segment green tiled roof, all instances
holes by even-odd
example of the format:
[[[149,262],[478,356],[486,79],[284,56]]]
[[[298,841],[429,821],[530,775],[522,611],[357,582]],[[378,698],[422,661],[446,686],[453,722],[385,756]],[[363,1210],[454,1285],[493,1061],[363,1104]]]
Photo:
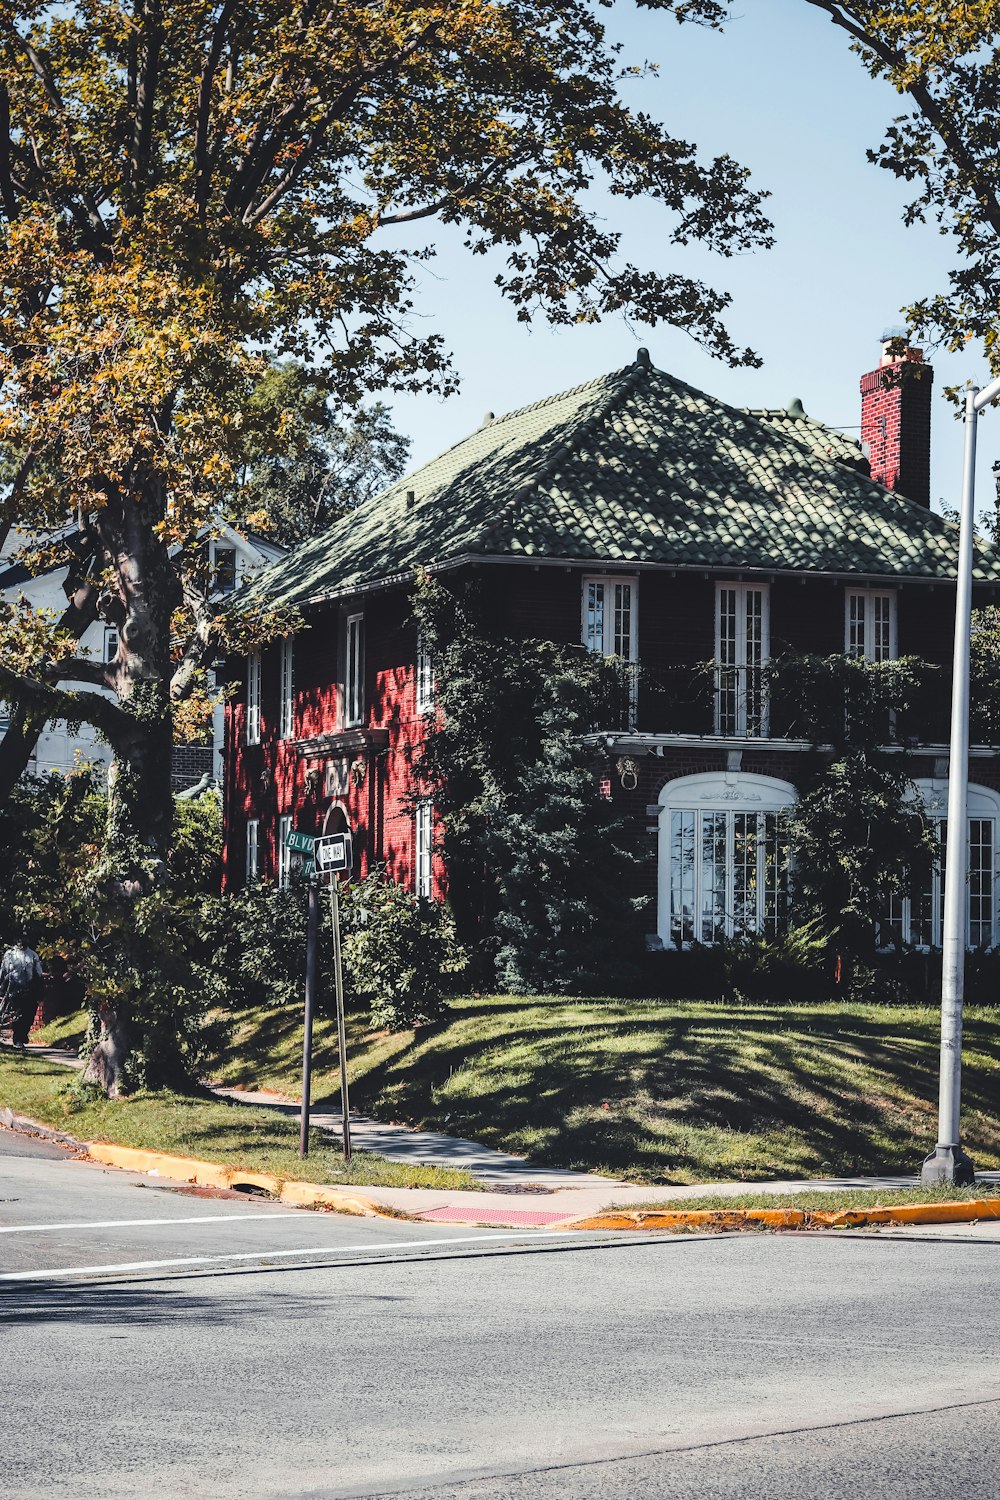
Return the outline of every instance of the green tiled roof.
[[[641,355],[635,364],[498,419],[490,419],[476,432],[258,575],[248,594],[299,606],[407,574],[417,565],[445,565],[476,554],[521,561],[548,558],[585,563],[646,564],[944,579],[954,577],[958,528],[926,508],[889,492],[860,471],[858,445],[796,411],[738,411],[656,369]],[[981,580],[1000,580],[1000,557],[990,548],[978,550],[974,575]]]

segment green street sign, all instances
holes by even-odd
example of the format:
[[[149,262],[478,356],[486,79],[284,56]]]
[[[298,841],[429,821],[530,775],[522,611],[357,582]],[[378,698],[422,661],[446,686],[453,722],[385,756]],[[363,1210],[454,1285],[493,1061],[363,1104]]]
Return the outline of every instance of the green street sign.
[[[290,851],[312,856],[315,842],[314,837],[293,829],[289,831],[286,840],[286,846]]]
[[[303,877],[306,878],[312,877],[316,872],[316,863],[314,858],[307,858],[302,861],[301,872]]]

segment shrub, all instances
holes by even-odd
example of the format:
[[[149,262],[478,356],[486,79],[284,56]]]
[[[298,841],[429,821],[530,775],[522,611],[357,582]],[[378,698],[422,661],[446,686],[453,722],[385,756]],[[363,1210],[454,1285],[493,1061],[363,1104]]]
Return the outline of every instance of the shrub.
[[[378,872],[349,889],[342,904],[344,933],[343,952],[346,983],[354,994],[370,998],[372,1028],[398,1030],[440,1018],[468,962],[464,951],[458,942],[451,913],[441,904],[419,898]]]

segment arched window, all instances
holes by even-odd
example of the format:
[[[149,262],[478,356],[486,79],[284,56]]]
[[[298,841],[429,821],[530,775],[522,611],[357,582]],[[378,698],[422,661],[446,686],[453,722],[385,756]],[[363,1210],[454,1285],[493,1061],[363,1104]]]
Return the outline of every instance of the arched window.
[[[966,942],[970,948],[991,948],[997,942],[997,858],[1000,841],[1000,793],[975,783],[968,785],[968,872]],[[892,899],[887,915],[880,925],[880,945],[886,948],[903,944],[924,948],[940,947],[944,885],[943,861],[947,832],[947,779],[921,779],[914,783],[941,848],[941,859],[932,872],[929,885],[917,898]]]
[[[678,947],[695,942],[710,944],[743,932],[778,932],[786,926],[788,907],[788,862],[787,815],[797,798],[794,786],[780,780],[743,772],[714,772],[683,777],[667,783],[660,794],[658,904],[658,932],[663,944]]]

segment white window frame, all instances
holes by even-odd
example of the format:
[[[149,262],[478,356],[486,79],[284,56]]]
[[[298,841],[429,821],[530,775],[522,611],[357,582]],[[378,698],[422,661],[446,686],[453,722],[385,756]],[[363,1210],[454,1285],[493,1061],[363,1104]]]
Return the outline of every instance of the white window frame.
[[[609,656],[616,656],[632,666],[638,661],[638,577],[615,574],[584,575],[582,582],[581,618],[581,637],[584,645],[593,652]],[[626,641],[624,632],[618,628],[617,613],[621,606],[613,591],[616,587],[629,589],[629,627]],[[590,621],[592,589],[602,590],[601,605],[602,615],[601,638],[598,642]],[[607,590],[612,590],[609,603]]]
[[[238,550],[234,545],[213,543],[212,548],[212,582],[213,592],[223,597],[227,597],[236,591],[239,581]],[[219,561],[220,554],[232,558],[232,575],[231,582],[228,587],[221,586],[218,581]]]
[[[293,827],[293,817],[290,813],[279,816],[278,823],[278,884],[281,889],[289,889],[291,882],[291,868],[292,852],[287,845],[287,838]]]
[[[363,726],[365,710],[365,647],[364,612],[357,612],[346,616],[345,623],[343,659],[343,723],[345,728]]]
[[[417,640],[415,671],[415,706],[417,714],[432,712],[435,706],[434,661],[423,632],[419,632]]]
[[[259,854],[259,819],[247,819],[246,826],[246,864],[245,885],[250,886],[258,880],[260,875]]]
[[[967,854],[966,948],[996,948],[1000,932],[1000,792],[971,782],[968,789],[966,850]],[[888,918],[888,928],[898,930],[904,945],[924,952],[941,948],[944,896],[944,834],[947,817],[947,782],[942,780],[918,779],[915,784],[923,809],[941,844],[941,858],[932,872],[926,915],[930,928],[930,941],[914,940],[914,922],[913,901],[908,897],[894,904]],[[972,827],[975,823],[989,827],[990,867],[988,873],[991,889],[988,939],[981,942],[982,932],[973,933],[973,916],[970,885],[971,881]],[[888,930],[883,935],[882,951],[887,951],[896,945]]]
[[[415,892],[418,898],[430,900],[433,895],[433,806],[430,799],[423,799],[417,803],[415,811],[414,880]]]
[[[738,738],[767,738],[769,734],[769,695],[764,673],[770,658],[770,593],[768,583],[718,580],[715,591],[715,643],[716,685],[714,715],[714,733],[719,736]],[[760,660],[756,662],[750,660],[754,643],[748,630],[748,599],[753,593],[761,596],[760,625]],[[723,598],[726,593],[735,593],[735,633],[732,641],[723,629]],[[760,681],[754,684],[752,673],[760,673]],[[730,674],[735,672],[735,681],[731,683]],[[724,659],[732,653],[733,661]]]
[[[767,826],[756,828],[752,886],[755,909],[750,923],[734,908],[737,890],[736,819],[744,814],[773,820],[786,818],[798,798],[791,783],[748,772],[706,772],[678,778],[666,784],[659,795],[658,894],[657,932],[665,948],[688,947],[695,943],[709,944],[746,930],[780,931],[787,916],[789,862],[784,842],[780,885],[767,885]],[[674,865],[675,816],[691,822],[691,861],[688,879],[679,881]],[[703,857],[705,830],[712,827],[723,832],[723,878],[721,890]],[[716,892],[722,897],[721,907],[709,901]],[[680,942],[675,918],[680,914]],[[685,895],[691,921],[685,918]],[[772,820],[771,831],[778,831]]]
[[[845,591],[844,648],[846,655],[868,661],[896,660],[898,653],[897,626],[897,590],[868,587],[851,587]],[[875,626],[875,607],[877,602],[888,602],[888,655],[879,655]],[[857,601],[863,603],[862,638],[860,642],[855,639],[855,609]]]
[[[105,625],[104,630],[103,657],[104,664],[108,664],[114,661],[118,653],[120,641],[120,631],[118,626],[112,625]]]
[[[259,745],[261,740],[261,654],[258,649],[249,653],[247,659],[246,688],[246,745]]]
[[[596,654],[617,658],[625,664],[629,671],[628,729],[635,729],[638,697],[638,576],[611,573],[585,575],[582,580],[581,603],[581,638],[585,647]],[[615,590],[628,590],[628,634],[620,628],[619,613],[623,606]],[[600,591],[601,624],[599,631],[595,630],[592,615],[596,592]]]
[[[295,720],[294,665],[294,636],[287,636],[281,640],[279,655],[280,685],[279,733],[280,739],[290,739],[294,737]]]

